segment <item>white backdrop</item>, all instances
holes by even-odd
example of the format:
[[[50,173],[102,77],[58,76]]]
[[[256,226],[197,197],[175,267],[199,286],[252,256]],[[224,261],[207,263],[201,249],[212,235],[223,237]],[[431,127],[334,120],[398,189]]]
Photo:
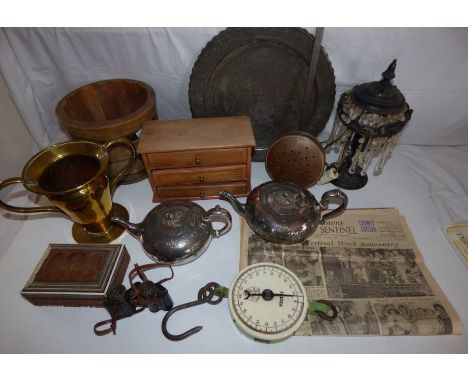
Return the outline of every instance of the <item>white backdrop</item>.
[[[338,96],[357,83],[377,80],[393,58],[398,58],[396,84],[405,95],[415,113],[400,142],[411,145],[399,145],[380,177],[370,177],[368,185],[362,190],[348,192],[351,208],[378,207],[396,207],[405,215],[429,269],[457,310],[466,328],[468,324],[468,283],[466,263],[451,249],[442,232],[442,224],[468,218],[466,199],[468,187],[467,167],[468,157],[468,29],[354,29],[326,28],[323,42],[335,70]],[[22,300],[18,294],[9,292],[21,289],[48,243],[72,242],[70,221],[57,217],[33,216],[23,225],[15,238],[10,232],[15,215],[0,216],[0,280],[2,320],[0,326],[0,352],[38,353],[129,352],[192,353],[196,352],[235,353],[385,352],[414,353],[426,352],[468,353],[468,332],[461,336],[440,336],[368,338],[294,338],[284,343],[272,346],[253,342],[239,335],[227,317],[227,305],[209,309],[200,324],[206,325],[203,331],[187,341],[172,344],[164,339],[155,325],[162,317],[142,314],[133,321],[123,322],[118,336],[97,337],[92,334],[92,323],[103,319],[101,310],[64,308],[35,307]],[[0,29],[0,69],[31,135],[39,147],[65,139],[65,134],[59,129],[54,113],[56,103],[69,91],[86,83],[106,78],[125,77],[144,81],[153,86],[157,93],[159,118],[189,118],[188,85],[191,69],[200,51],[222,28],[50,29]],[[200,286],[213,279],[227,285],[236,273],[238,262],[239,218],[233,218],[233,230],[222,240],[214,241],[200,259],[177,270],[177,278]],[[150,184],[146,181],[117,188],[114,200],[128,207],[132,221],[139,222],[152,209]],[[193,289],[187,288],[185,283],[175,282],[169,285],[174,301],[184,302],[193,299]],[[134,261],[144,263],[146,258],[138,242],[127,234],[118,239],[126,245]],[[269,180],[262,163],[253,163],[252,186]],[[200,310],[193,310],[177,329],[187,329],[187,322],[199,323]],[[319,196],[332,185],[314,186],[314,195]],[[219,202],[206,200],[198,202],[207,209]],[[0,139],[0,152],[11,142]],[[440,147],[420,147],[412,145],[445,145]]]
[[[57,102],[68,92],[89,82],[111,78],[131,78],[141,80],[151,85],[157,93],[157,108],[160,119],[190,118],[188,88],[191,69],[199,53],[209,40],[224,28],[10,28],[0,29],[0,67],[26,126],[38,147],[45,147],[51,143],[68,139],[58,126],[54,111]],[[398,59],[395,83],[403,93],[414,110],[413,118],[399,143],[431,145],[451,145],[468,144],[468,28],[326,28],[323,43],[335,70],[337,89],[337,97],[355,84],[377,80],[394,57]],[[306,28],[313,33],[315,28]]]

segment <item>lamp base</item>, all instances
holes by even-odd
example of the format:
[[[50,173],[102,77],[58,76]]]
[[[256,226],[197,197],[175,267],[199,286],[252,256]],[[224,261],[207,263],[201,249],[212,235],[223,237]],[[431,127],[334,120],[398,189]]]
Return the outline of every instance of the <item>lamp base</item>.
[[[338,171],[339,177],[330,182],[337,187],[349,190],[354,190],[362,188],[367,184],[368,178],[367,174],[361,175],[362,171],[360,167],[356,166],[356,170],[355,174],[350,174],[348,170],[350,166],[342,166]]]

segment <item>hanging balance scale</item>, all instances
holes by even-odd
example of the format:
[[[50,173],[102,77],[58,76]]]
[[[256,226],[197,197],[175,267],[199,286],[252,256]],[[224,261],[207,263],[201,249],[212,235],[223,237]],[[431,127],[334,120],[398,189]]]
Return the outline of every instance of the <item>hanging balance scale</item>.
[[[179,335],[170,334],[167,330],[166,325],[169,317],[176,311],[204,303],[219,304],[224,296],[228,298],[229,311],[232,319],[241,332],[257,341],[271,343],[288,339],[300,327],[308,314],[316,314],[321,318],[328,321],[333,321],[337,316],[337,309],[330,301],[318,300],[309,302],[304,285],[295,274],[283,266],[273,263],[258,263],[249,266],[239,272],[228,289],[215,283],[209,283],[206,287],[201,289],[198,295],[198,300],[175,307],[167,313],[163,320],[162,327],[163,334],[170,340],[181,340],[201,330],[202,326],[198,326]],[[216,295],[218,299],[213,300]]]
[[[323,315],[330,310],[336,312],[329,302],[313,302],[309,304],[304,286],[297,276],[285,267],[272,263],[259,263],[247,267],[236,276],[229,290],[228,299],[229,309],[232,319],[242,332],[256,340],[267,342],[274,342],[288,339],[301,326],[307,314],[316,312]]]

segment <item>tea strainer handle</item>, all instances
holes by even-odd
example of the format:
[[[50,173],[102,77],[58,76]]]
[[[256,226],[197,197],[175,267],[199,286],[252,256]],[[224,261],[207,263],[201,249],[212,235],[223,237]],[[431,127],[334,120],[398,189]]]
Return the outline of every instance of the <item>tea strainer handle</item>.
[[[207,211],[203,218],[205,220],[209,220],[213,223],[214,222],[221,222],[225,224],[221,229],[217,230],[213,228],[211,234],[215,237],[219,237],[227,233],[231,228],[232,222],[232,218],[230,213],[226,210],[217,205],[215,207]]]
[[[337,204],[338,206],[337,208],[326,214],[321,217],[320,224],[323,224],[327,220],[338,216],[342,214],[346,210],[348,202],[348,198],[346,194],[342,191],[338,189],[334,189],[326,192],[323,194],[320,202],[321,210],[325,210],[328,209],[329,204]]]

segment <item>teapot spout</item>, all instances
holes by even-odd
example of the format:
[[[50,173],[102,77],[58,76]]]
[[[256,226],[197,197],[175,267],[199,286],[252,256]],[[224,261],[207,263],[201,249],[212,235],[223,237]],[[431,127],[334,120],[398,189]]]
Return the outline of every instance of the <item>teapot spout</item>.
[[[139,240],[142,234],[142,228],[140,224],[136,224],[128,222],[116,216],[112,216],[111,219],[112,223],[115,223],[121,226],[133,236]]]
[[[223,191],[219,194],[220,198],[221,198],[228,201],[236,212],[241,216],[245,216],[247,207],[246,204],[243,204],[238,201],[232,194],[226,191]]]

